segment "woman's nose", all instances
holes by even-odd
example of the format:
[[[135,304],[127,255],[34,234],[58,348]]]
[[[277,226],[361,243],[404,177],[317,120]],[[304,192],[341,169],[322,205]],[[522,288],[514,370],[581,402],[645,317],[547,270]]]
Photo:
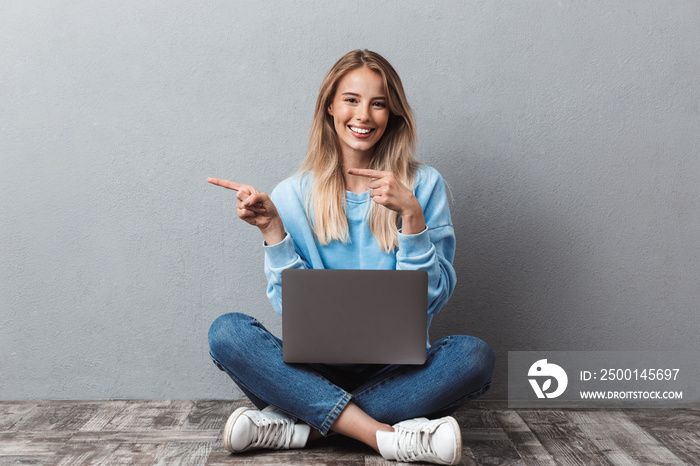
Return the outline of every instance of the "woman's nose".
[[[369,119],[370,115],[369,107],[364,105],[362,105],[358,107],[358,111],[356,113],[356,117],[358,121],[366,121]]]

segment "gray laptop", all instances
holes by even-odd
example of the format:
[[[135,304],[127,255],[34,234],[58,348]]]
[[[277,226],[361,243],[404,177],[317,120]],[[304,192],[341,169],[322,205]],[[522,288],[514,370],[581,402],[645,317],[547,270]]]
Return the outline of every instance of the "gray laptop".
[[[325,270],[291,269],[282,272],[283,360],[292,363],[423,364],[426,359],[427,317],[427,297],[428,277],[426,271],[370,270]]]

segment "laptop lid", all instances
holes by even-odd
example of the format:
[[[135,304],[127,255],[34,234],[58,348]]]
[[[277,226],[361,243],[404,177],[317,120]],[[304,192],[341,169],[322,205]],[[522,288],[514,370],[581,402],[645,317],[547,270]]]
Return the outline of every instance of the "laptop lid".
[[[290,269],[282,272],[283,358],[285,362],[312,363],[423,364],[426,359],[428,274],[424,271],[382,270],[328,270]]]

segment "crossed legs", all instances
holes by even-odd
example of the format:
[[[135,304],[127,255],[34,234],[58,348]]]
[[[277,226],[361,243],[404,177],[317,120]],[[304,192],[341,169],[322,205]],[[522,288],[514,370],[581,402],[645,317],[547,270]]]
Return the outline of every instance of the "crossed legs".
[[[489,388],[494,362],[493,352],[482,340],[466,336],[451,336],[440,340],[428,350],[428,359],[423,366],[378,366],[362,372],[361,376],[347,384],[348,372],[339,373],[333,366],[287,364],[282,361],[282,342],[268,331],[255,319],[244,314],[232,313],[220,316],[212,325],[209,332],[210,353],[216,365],[228,374],[260,410],[270,405],[309,424],[312,428],[309,440],[327,435],[331,431],[359,440],[378,451],[376,431],[393,431],[392,423],[423,416],[434,417],[451,413],[468,400],[478,397]]]

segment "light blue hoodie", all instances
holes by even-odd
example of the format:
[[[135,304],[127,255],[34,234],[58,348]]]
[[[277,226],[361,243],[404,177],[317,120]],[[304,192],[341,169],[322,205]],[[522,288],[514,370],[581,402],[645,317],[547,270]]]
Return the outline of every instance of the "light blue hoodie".
[[[361,193],[346,192],[346,211],[349,228],[349,242],[334,241],[325,246],[320,245],[309,223],[306,210],[306,200],[312,181],[311,174],[298,175],[281,182],[270,195],[282,219],[287,235],[283,241],[273,246],[264,245],[265,255],[264,269],[268,282],[267,295],[277,313],[282,314],[281,289],[281,272],[286,269],[343,269],[424,270],[428,272],[428,328],[434,314],[438,312],[448,300],[455,288],[456,274],[453,265],[455,249],[455,239],[444,182],[438,171],[431,167],[421,166],[417,172],[414,194],[422,207],[427,227],[423,232],[406,236],[399,230],[397,250],[390,254],[383,252],[370,231],[366,215],[372,202],[368,191]]]

